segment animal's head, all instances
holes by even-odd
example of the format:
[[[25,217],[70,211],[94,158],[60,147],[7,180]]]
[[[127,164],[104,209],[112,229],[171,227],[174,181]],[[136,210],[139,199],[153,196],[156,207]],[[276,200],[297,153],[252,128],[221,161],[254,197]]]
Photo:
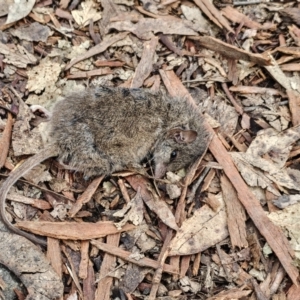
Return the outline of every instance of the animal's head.
[[[188,165],[193,162],[201,155],[202,155],[206,147],[207,142],[207,134],[203,132],[198,132],[194,130],[184,128],[184,126],[180,126],[169,130],[161,141],[158,142],[155,148],[153,153],[155,177],[160,178],[168,171],[176,171]]]

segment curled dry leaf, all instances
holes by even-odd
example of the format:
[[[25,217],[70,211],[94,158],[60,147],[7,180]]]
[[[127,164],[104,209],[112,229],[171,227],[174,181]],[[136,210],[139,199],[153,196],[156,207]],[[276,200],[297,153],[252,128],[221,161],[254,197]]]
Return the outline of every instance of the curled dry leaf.
[[[271,59],[269,55],[263,54],[254,54],[251,52],[246,51],[234,46],[227,43],[221,41],[213,37],[207,36],[200,36],[196,37],[193,37],[194,39],[199,41],[202,46],[206,48],[211,50],[216,51],[221,54],[225,57],[235,59],[239,59],[252,62],[261,65],[265,66],[269,66],[271,63]]]
[[[151,40],[144,43],[144,47],[141,59],[136,69],[131,85],[132,88],[137,88],[142,87],[143,84],[145,80],[150,74],[152,71],[152,67],[155,62],[155,56],[156,52],[155,52],[158,42],[158,38],[153,36]]]

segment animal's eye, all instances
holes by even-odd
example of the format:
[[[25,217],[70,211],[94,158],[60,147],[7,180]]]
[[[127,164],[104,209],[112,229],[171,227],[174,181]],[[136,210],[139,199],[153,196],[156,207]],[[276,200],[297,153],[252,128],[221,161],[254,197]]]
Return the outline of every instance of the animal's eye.
[[[172,160],[174,160],[177,156],[177,150],[175,150],[171,153],[170,158]]]

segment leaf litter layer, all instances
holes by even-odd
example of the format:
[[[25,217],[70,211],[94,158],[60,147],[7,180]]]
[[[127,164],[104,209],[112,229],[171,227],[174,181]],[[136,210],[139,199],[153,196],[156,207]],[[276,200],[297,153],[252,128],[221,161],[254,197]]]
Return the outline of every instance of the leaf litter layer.
[[[285,3],[212,2],[205,0],[183,1],[166,0],[161,2],[124,0],[82,1],[24,1],[19,3],[1,0],[0,5],[1,119],[0,159],[2,180],[28,156],[43,148],[43,121],[55,103],[71,92],[81,92],[88,86],[104,85],[165,90],[172,95],[185,97],[203,111],[207,128],[211,133],[211,140],[207,154],[187,170],[167,174],[163,181],[156,181],[131,171],[124,171],[107,178],[84,179],[82,175],[65,169],[54,158],[33,169],[11,190],[7,200],[7,215],[20,228],[47,237],[47,253],[23,238],[9,233],[1,225],[0,239],[7,250],[0,254],[0,262],[17,275],[28,290],[14,290],[18,297],[54,299],[63,295],[65,299],[248,299],[299,299],[298,275],[299,241],[297,228],[299,204],[299,128],[300,118],[299,57],[299,10],[296,1]],[[2,295],[7,300],[11,283],[1,280]],[[31,266],[34,258],[40,260],[39,268]]]

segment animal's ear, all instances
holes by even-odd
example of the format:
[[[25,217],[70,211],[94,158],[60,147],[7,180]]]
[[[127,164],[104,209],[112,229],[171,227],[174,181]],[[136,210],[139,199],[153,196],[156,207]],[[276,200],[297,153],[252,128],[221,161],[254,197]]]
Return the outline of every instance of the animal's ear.
[[[196,131],[192,130],[185,130],[176,128],[170,130],[168,135],[170,136],[168,137],[174,138],[174,140],[178,143],[182,144],[183,143],[190,143],[194,141],[198,135]]]

